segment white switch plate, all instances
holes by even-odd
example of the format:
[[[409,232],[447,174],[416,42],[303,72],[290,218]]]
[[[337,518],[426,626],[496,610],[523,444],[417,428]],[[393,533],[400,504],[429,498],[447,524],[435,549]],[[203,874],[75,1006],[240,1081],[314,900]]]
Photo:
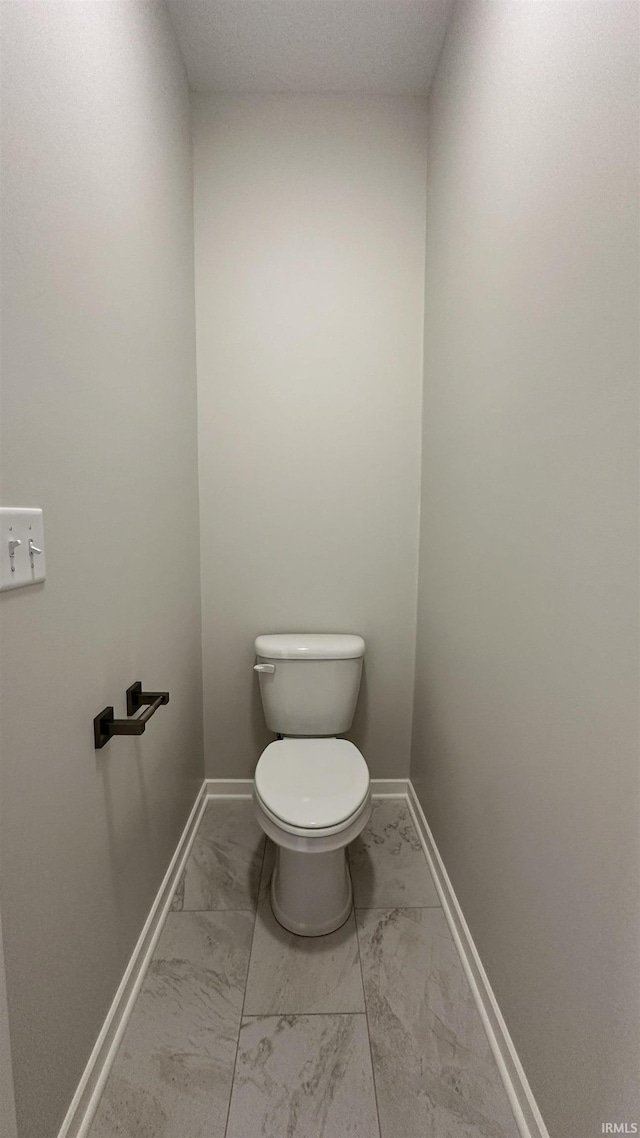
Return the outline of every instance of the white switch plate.
[[[46,574],[43,519],[43,509],[0,507],[0,591],[32,585],[44,581]],[[30,556],[30,541],[42,552]],[[21,543],[14,548],[11,558],[9,542],[17,540]]]

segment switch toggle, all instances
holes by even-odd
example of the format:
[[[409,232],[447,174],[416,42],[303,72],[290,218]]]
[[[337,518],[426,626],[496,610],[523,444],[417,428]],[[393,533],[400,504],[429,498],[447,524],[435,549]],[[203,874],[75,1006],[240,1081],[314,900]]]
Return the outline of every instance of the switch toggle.
[[[21,545],[22,543],[20,539],[15,538],[8,541],[8,545],[10,564],[10,570],[12,574],[16,572],[14,560],[15,549]]]
[[[34,555],[42,555],[42,549],[37,547],[33,542],[32,538],[29,538],[29,553],[31,564],[31,568],[34,569]]]

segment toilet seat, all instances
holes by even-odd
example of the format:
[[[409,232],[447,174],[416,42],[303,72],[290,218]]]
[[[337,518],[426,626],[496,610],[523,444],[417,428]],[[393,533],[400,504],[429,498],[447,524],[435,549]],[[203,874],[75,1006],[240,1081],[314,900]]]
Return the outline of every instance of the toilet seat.
[[[306,828],[287,823],[278,818],[264,803],[257,792],[254,785],[254,799],[263,817],[271,822],[271,828],[262,827],[274,841],[289,845],[284,836],[290,834],[293,838],[306,839],[305,848],[318,847],[322,838],[331,841],[331,848],[345,844],[341,836],[354,827],[363,814],[370,810],[371,796],[369,792],[360,807],[350,816],[342,822],[331,827],[321,828]],[[290,848],[300,848],[299,842]],[[337,842],[331,839],[338,835]],[[347,836],[347,842],[352,839]]]
[[[256,796],[264,811],[274,824],[286,832],[310,837],[336,833],[348,828],[367,806],[369,798],[369,773],[365,760],[356,747],[347,740],[335,738],[290,738],[276,741],[268,745],[257,763],[254,785]]]

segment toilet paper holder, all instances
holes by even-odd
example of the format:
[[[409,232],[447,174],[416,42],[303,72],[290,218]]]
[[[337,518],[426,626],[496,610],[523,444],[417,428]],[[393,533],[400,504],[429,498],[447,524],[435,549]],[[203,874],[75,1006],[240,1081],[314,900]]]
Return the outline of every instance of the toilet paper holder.
[[[146,725],[159,707],[169,702],[169,692],[143,692],[141,681],[137,681],[126,690],[127,719],[115,719],[113,706],[107,707],[93,720],[94,732],[94,743],[95,749],[100,749],[115,735],[140,735],[145,732]],[[132,718],[144,705],[147,709],[144,713],[136,718]]]

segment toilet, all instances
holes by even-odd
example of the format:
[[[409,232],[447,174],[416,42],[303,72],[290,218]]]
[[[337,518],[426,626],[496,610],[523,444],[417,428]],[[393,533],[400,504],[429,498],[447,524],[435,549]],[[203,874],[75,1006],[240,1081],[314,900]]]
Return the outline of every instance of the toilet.
[[[365,645],[361,636],[340,634],[276,634],[258,636],[255,643],[261,698],[268,728],[279,736],[265,748],[256,766],[253,797],[258,823],[277,848],[270,893],[273,913],[282,927],[300,936],[320,936],[338,929],[351,913],[353,894],[345,847],[362,831],[372,811],[369,773],[364,757],[351,741],[338,737],[351,727],[358,695]]]

